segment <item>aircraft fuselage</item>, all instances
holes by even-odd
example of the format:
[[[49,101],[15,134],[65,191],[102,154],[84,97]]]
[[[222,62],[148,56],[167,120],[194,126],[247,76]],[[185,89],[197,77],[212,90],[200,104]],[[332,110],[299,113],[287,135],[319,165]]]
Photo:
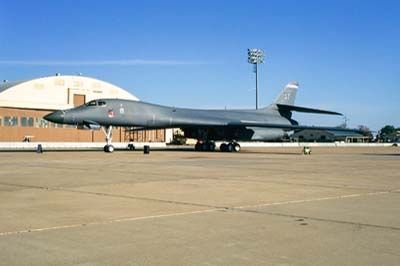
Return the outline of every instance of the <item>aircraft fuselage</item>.
[[[116,126],[146,128],[183,128],[186,137],[201,139],[224,140],[272,140],[281,138],[285,132],[283,129],[275,128],[266,128],[254,126],[245,126],[245,124],[250,122],[254,124],[262,123],[286,125],[297,124],[294,120],[281,116],[277,110],[270,109],[256,110],[204,110],[177,108],[158,105],[137,101],[113,99],[99,99],[78,107],[63,111],[59,111],[49,115],[46,119],[59,123],[77,125],[86,125],[89,129],[98,126]]]

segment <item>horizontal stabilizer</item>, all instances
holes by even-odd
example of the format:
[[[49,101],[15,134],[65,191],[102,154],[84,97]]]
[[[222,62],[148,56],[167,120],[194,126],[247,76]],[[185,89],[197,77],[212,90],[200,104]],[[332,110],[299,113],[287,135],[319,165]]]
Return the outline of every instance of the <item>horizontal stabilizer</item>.
[[[317,109],[304,107],[297,106],[291,105],[280,104],[276,104],[277,107],[279,111],[294,111],[308,113],[328,114],[333,115],[342,115],[342,114],[337,112],[324,110]]]

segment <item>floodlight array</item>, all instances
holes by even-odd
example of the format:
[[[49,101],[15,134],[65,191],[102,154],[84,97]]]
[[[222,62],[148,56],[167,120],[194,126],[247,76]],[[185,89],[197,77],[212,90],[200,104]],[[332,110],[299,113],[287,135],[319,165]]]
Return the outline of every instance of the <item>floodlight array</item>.
[[[256,64],[263,63],[264,61],[264,52],[260,49],[248,49],[248,62],[252,64]]]

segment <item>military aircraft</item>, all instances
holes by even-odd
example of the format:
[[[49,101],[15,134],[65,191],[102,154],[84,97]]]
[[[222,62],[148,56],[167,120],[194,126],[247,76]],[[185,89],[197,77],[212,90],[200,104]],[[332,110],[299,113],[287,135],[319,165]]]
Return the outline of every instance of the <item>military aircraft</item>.
[[[138,101],[115,99],[97,99],[72,109],[56,111],[45,116],[44,119],[55,123],[76,125],[81,129],[98,130],[102,128],[106,136],[105,152],[113,152],[112,139],[112,130],[114,126],[128,127],[136,130],[170,128],[179,128],[183,130],[186,137],[198,139],[195,150],[200,151],[214,151],[216,147],[215,140],[224,142],[219,147],[221,151],[240,151],[239,141],[268,140],[277,140],[283,137],[286,132],[301,129],[328,130],[343,130],[343,128],[333,127],[324,127],[304,126],[292,119],[292,111],[299,112],[338,115],[343,115],[338,112],[295,106],[294,102],[299,84],[294,82],[288,84],[272,104],[264,108],[256,110],[207,110],[189,109],[170,107]]]

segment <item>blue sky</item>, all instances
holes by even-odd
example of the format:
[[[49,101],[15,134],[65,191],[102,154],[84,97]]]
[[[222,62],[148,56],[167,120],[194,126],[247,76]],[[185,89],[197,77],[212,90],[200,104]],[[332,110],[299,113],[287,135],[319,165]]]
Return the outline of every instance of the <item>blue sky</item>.
[[[375,130],[379,129],[386,124],[393,124],[400,127],[400,30],[399,1],[285,1],[182,1],[43,1],[10,1],[0,0],[0,79],[20,80],[53,75],[57,72],[65,74],[81,74],[108,81],[128,90],[142,100],[167,105],[200,108],[252,108],[255,104],[255,76],[247,60],[247,48],[262,48],[266,54],[265,63],[260,66],[260,106],[268,105],[289,81],[300,81],[296,104],[301,105],[335,110],[346,114],[350,126],[366,125]],[[295,118],[303,124],[336,125],[344,121],[341,117],[296,114]]]

